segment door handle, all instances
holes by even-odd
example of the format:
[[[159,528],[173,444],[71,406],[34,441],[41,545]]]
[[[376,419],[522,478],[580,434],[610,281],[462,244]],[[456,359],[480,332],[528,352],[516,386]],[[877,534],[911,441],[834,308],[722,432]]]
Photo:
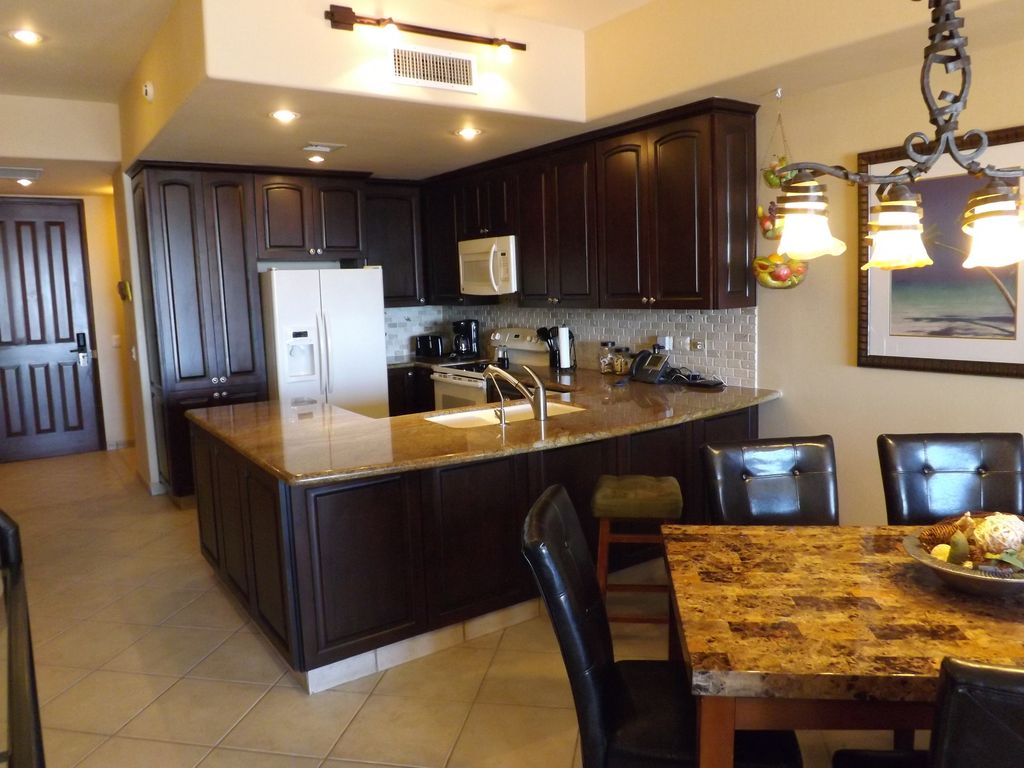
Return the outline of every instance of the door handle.
[[[86,332],[76,333],[76,347],[69,350],[69,352],[79,354],[87,353],[88,352]]]
[[[332,350],[330,320],[328,313],[324,311],[323,315],[325,344],[326,350],[326,390],[328,394],[333,392],[332,371],[331,372],[332,358]]]

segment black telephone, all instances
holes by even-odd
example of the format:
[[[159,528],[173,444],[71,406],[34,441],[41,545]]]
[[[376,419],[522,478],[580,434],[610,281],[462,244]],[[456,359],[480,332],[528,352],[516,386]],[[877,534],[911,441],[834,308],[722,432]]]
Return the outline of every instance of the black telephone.
[[[669,355],[662,352],[653,352],[646,350],[641,350],[635,357],[631,365],[630,376],[633,380],[655,384],[665,383],[668,379],[669,369]]]

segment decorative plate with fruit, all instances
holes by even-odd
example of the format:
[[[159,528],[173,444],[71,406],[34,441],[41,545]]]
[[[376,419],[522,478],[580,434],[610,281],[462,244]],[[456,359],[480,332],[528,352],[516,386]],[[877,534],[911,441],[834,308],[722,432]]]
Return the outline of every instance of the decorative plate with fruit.
[[[966,513],[958,518],[951,518],[921,530],[918,535],[905,537],[903,543],[908,554],[932,569],[942,580],[958,589],[976,594],[1005,595],[1024,593],[1024,520],[1021,516],[996,512]]]

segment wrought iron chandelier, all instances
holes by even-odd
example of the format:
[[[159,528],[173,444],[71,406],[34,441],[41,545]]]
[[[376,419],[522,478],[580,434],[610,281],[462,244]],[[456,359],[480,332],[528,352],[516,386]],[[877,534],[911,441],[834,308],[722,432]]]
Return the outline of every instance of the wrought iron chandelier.
[[[920,130],[908,135],[902,147],[913,165],[897,167],[888,174],[855,173],[843,167],[812,162],[795,162],[777,170],[777,174],[796,173],[785,185],[778,200],[778,214],[783,226],[778,253],[803,260],[846,251],[846,245],[832,236],[828,223],[828,201],[825,187],[817,178],[826,174],[859,185],[877,185],[878,206],[873,206],[866,236],[872,244],[872,256],[864,268],[899,269],[932,265],[923,243],[921,198],[908,186],[931,170],[946,153],[969,174],[988,180],[985,186],[971,194],[962,217],[962,230],[973,239],[964,267],[1001,267],[1024,260],[1024,219],[1019,180],[1024,174],[1023,167],[1003,168],[982,164],[981,158],[990,145],[986,132],[972,128],[957,138],[958,120],[967,103],[971,82],[971,65],[967,50],[967,40],[962,34],[965,21],[957,16],[961,0],[929,0],[931,20],[921,77],[921,89],[935,133],[932,140]],[[959,91],[934,90],[931,80],[935,67],[942,67],[948,75],[960,75]]]

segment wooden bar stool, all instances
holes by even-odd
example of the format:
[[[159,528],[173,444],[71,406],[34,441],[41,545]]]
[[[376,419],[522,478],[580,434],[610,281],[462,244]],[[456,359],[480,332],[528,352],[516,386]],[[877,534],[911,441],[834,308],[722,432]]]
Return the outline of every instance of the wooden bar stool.
[[[602,597],[606,596],[608,591],[667,592],[667,585],[626,583],[608,584],[609,547],[613,544],[661,544],[661,534],[616,533],[612,529],[612,523],[630,520],[677,520],[682,514],[682,495],[678,481],[672,477],[656,477],[641,475],[601,475],[598,480],[591,502],[592,513],[599,521],[599,535],[597,549],[597,578]],[[668,618],[609,616],[609,621],[648,623],[668,623]]]

